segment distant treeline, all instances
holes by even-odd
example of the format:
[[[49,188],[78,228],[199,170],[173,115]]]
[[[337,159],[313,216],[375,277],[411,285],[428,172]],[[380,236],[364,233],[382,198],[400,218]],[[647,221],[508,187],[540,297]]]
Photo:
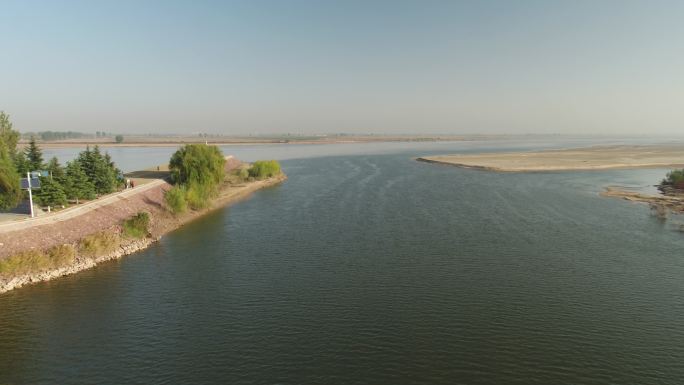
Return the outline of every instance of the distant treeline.
[[[97,138],[114,137],[115,134],[102,131],[98,131],[94,134],[80,132],[70,131],[41,131],[39,132],[29,132],[21,133],[21,137],[28,140],[33,137],[42,141],[49,141],[70,139],[93,138],[93,137]]]
[[[93,135],[80,132],[68,131],[44,131],[40,132],[30,132],[22,133],[21,136],[24,139],[30,139],[32,136],[43,141],[61,140],[68,139],[73,139],[86,138],[93,137]]]

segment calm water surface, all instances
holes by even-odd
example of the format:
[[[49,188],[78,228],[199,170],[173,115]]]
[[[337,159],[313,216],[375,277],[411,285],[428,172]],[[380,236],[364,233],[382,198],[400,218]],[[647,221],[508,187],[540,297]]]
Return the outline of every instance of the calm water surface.
[[[684,370],[684,234],[651,216],[647,207],[597,196],[603,185],[616,184],[643,187],[658,181],[664,170],[519,174],[498,174],[414,162],[410,157],[447,151],[497,150],[489,144],[416,145],[338,154],[310,154],[302,159],[279,155],[290,180],[227,209],[217,211],[169,235],[148,250],[73,276],[0,295],[0,384],[248,383],[268,384],[682,384]],[[261,148],[245,157],[263,157],[270,150]],[[510,143],[497,149],[525,147]]]

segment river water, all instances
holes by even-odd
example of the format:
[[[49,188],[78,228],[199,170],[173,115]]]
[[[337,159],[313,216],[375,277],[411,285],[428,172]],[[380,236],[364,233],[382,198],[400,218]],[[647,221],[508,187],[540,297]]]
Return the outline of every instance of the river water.
[[[443,153],[571,146],[578,143],[477,142],[464,143],[310,146],[295,152],[289,146],[259,146],[228,149],[246,159],[279,158],[289,178],[283,185],[261,191],[234,206],[214,212],[170,234],[148,250],[69,277],[0,295],[0,384],[154,384],[159,383],[340,384],[680,384],[684,376],[684,237],[671,222],[662,222],[650,215],[648,207],[597,195],[605,185],[618,184],[641,188],[657,182],[665,170],[636,170],[510,174],[493,173],[415,162],[411,157]],[[140,149],[121,149],[114,159],[129,169],[169,158],[170,149],[157,149],[145,157]]]

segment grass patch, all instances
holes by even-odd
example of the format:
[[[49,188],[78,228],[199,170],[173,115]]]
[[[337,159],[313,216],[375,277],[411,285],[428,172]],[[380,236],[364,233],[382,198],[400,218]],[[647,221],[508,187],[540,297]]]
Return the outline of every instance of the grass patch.
[[[102,231],[88,236],[80,240],[78,249],[81,254],[90,257],[94,257],[114,251],[120,244],[120,237],[114,233],[106,231]]]
[[[146,237],[149,232],[149,226],[150,220],[148,212],[140,212],[132,217],[124,221],[122,227],[122,233],[124,237],[129,238],[133,238],[140,239]]]
[[[51,248],[46,251],[36,250],[30,250],[19,253],[0,260],[0,277],[5,278],[10,278],[33,273],[37,273],[48,270],[63,267],[73,263],[76,255],[76,249],[71,245],[59,245]]]

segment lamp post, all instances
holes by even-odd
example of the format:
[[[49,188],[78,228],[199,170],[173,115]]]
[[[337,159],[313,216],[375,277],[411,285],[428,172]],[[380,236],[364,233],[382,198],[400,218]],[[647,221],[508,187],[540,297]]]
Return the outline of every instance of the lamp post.
[[[27,177],[28,189],[29,197],[30,213],[32,219],[34,216],[34,211],[32,197],[31,181],[31,177],[30,172],[27,172]]]

